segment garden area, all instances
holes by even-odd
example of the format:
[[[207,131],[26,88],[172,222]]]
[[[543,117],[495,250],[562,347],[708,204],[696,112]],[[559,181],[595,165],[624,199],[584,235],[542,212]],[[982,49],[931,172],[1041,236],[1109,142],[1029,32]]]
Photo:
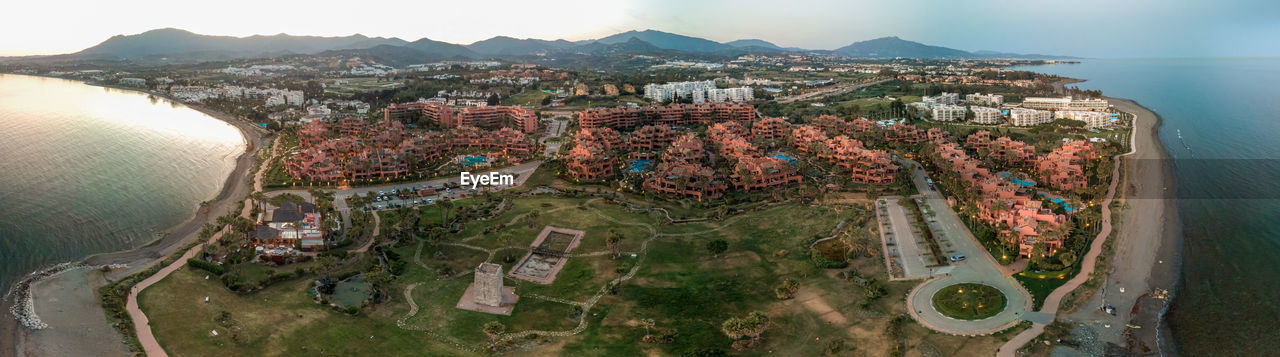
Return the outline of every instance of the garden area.
[[[935,309],[944,316],[964,320],[979,320],[991,317],[996,315],[1005,309],[1008,300],[999,290],[987,285],[970,283],[952,285],[941,289],[932,298],[932,302]]]

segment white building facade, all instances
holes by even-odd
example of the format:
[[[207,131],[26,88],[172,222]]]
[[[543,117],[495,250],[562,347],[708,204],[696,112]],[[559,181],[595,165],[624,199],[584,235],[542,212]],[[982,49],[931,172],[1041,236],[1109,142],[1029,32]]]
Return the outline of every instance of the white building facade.
[[[1052,120],[1052,113],[1048,111],[1023,108],[1011,108],[1009,117],[1011,124],[1015,126],[1032,126],[1047,123]]]
[[[969,109],[974,112],[974,118],[972,122],[976,124],[993,125],[1000,124],[1002,120],[1001,116],[1002,116],[1001,110],[995,108],[975,106]]]
[[[935,105],[932,110],[933,116],[933,120],[945,122],[960,121],[964,121],[966,112],[966,108],[964,106],[950,105]]]

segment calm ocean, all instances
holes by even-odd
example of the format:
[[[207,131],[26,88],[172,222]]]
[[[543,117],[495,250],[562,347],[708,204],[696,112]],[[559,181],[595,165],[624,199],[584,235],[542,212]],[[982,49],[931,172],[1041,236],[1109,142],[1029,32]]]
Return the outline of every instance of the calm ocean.
[[[154,239],[158,233],[191,217],[199,203],[213,198],[233,168],[236,156],[244,150],[244,140],[234,127],[179,104],[133,92],[91,86],[68,80],[0,74],[0,285],[5,291],[17,278],[43,266],[80,259],[88,255],[136,247]]]
[[[1167,318],[1181,352],[1186,356],[1217,355],[1272,355],[1280,350],[1280,338],[1275,337],[1280,326],[1280,160],[1280,58],[1213,58],[1205,59],[1157,59],[1085,60],[1081,64],[1025,67],[1021,69],[1084,79],[1088,82],[1073,84],[1085,89],[1101,89],[1106,95],[1134,99],[1163,117],[1160,138],[1174,160],[1179,214],[1183,228],[1183,262],[1180,289]]]

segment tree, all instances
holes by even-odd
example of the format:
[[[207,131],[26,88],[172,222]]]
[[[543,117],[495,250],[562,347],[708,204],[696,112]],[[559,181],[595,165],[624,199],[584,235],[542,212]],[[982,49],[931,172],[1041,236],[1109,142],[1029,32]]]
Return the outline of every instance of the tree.
[[[390,275],[382,265],[375,265],[374,268],[365,274],[365,279],[373,285],[377,287],[382,287],[391,282],[394,277]]]
[[[734,343],[734,348],[749,348],[758,344],[760,337],[768,328],[770,324],[770,318],[762,312],[754,311],[744,317],[740,318],[731,318],[722,323],[721,330],[729,337],[736,340],[745,337],[751,338],[744,344]]]
[[[655,321],[651,318],[645,318],[640,320],[640,324],[646,331],[644,338],[645,341],[649,341],[653,339],[652,338],[651,330],[655,325]]]
[[[511,249],[506,249],[504,248],[511,246],[512,236],[510,232],[502,232],[499,237],[503,244],[504,257],[504,261],[510,262],[514,260],[511,253]]]
[[[453,207],[453,203],[450,199],[441,197],[437,204],[440,208],[441,212],[441,227],[447,227],[448,211]]]
[[[611,252],[612,259],[617,259],[621,256],[620,245],[623,236],[614,229],[610,229],[607,238],[606,242]]]
[[[714,255],[718,257],[718,255],[724,252],[728,249],[728,244],[726,240],[720,239],[716,239],[711,241],[706,244],[706,249]]]
[[[495,106],[499,104],[500,100],[500,99],[497,93],[492,93],[487,99],[487,104],[490,106]]]
[[[482,331],[493,340],[496,340],[505,330],[505,325],[497,321],[491,321],[483,325]]]

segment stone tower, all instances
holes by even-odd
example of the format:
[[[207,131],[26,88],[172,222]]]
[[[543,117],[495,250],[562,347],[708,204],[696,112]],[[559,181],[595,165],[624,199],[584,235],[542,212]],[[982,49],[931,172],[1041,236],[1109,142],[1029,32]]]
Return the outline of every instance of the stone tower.
[[[494,264],[485,262],[479,265],[475,270],[474,289],[474,298],[476,304],[496,307],[501,306],[502,302],[503,286],[503,270],[501,265]]]

